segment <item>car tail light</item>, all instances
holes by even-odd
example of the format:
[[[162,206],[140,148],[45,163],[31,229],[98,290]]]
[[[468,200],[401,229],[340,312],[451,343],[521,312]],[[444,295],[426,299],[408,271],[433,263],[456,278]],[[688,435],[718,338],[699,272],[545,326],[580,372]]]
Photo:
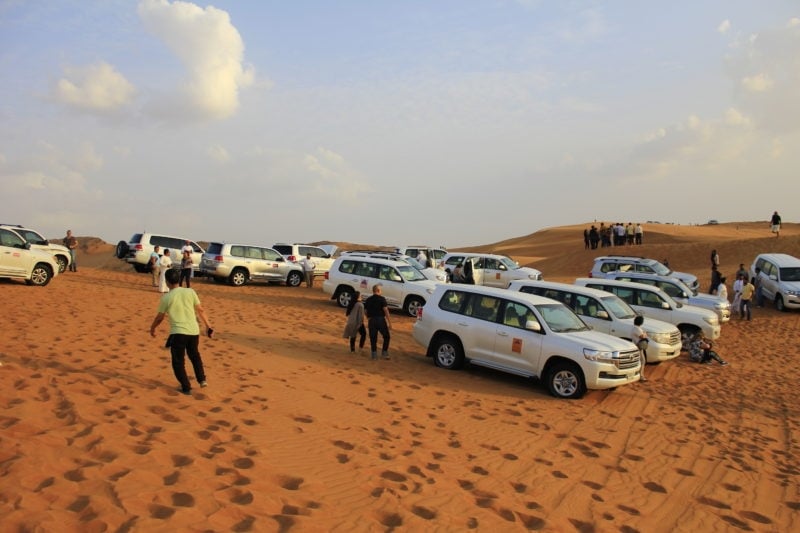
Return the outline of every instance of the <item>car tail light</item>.
[[[590,278],[594,277],[592,275],[592,272],[589,272],[588,277]]]
[[[292,262],[296,262],[297,257],[293,255],[289,255],[288,258],[288,260]]]
[[[329,273],[327,270],[324,274],[324,279],[327,280],[329,279]]]
[[[218,255],[214,257],[214,261],[219,263],[223,262],[223,257],[222,255]]]
[[[422,318],[423,314],[423,307],[418,307],[417,312],[417,318],[418,320]]]
[[[135,245],[134,248],[137,251],[142,251],[143,249],[143,245],[140,243],[139,243]]]

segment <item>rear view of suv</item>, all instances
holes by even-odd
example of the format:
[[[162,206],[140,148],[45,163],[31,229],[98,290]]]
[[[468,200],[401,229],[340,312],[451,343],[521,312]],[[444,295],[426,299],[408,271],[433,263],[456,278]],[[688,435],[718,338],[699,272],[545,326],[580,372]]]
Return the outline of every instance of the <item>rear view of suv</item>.
[[[609,255],[595,258],[589,277],[596,278],[607,278],[609,273],[615,271],[649,273],[678,278],[693,290],[699,290],[699,283],[696,276],[688,273],[674,271],[657,260],[640,257],[628,256]]]
[[[119,241],[116,247],[116,257],[132,265],[136,271],[142,273],[149,272],[150,268],[149,263],[151,254],[156,246],[160,246],[160,252],[163,253],[165,249],[169,249],[173,252],[178,252],[188,243],[192,248],[193,269],[197,274],[204,250],[196,242],[183,238],[145,232],[134,234],[128,242]],[[178,259],[181,254],[175,254]]]
[[[5,227],[13,230],[29,243],[31,248],[42,250],[51,254],[55,259],[58,264],[59,269],[59,273],[63,273],[70,264],[71,260],[69,249],[65,246],[58,244],[52,244],[40,234],[34,230],[18,225],[0,225],[0,227]]]
[[[774,253],[776,254],[759,254],[751,266],[751,276],[756,277],[756,269],[759,269],[758,276],[763,296],[768,299],[773,300],[777,310],[782,311],[800,308],[800,259],[790,255]]]
[[[235,286],[241,286],[249,282],[279,282],[295,288],[300,285],[303,279],[303,270],[300,265],[286,260],[279,252],[271,248],[248,245],[212,242],[202,257],[200,264],[200,270],[203,275],[212,277],[216,282],[227,282]]]
[[[0,227],[0,278],[22,279],[29,285],[44,286],[48,284],[52,278],[59,274],[59,266],[55,259],[50,253],[34,248],[21,236],[13,230],[6,227]]]

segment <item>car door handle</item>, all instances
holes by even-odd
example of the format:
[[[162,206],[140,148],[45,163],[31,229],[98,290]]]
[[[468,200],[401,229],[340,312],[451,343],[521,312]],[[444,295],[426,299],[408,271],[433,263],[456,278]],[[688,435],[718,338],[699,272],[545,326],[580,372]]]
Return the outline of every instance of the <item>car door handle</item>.
[[[496,333],[500,336],[508,336],[508,332],[504,331],[499,331]]]

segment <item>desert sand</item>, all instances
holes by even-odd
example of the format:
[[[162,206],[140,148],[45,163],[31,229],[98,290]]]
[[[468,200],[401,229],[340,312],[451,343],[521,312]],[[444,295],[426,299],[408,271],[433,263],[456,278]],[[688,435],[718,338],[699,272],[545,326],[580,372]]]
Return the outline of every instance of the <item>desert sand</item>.
[[[476,367],[454,372],[436,368],[410,336],[413,319],[394,312],[391,360],[373,362],[364,354],[351,355],[341,334],[345,313],[322,293],[320,280],[314,288],[253,285],[237,288],[195,278],[194,285],[216,329],[216,338],[200,340],[210,387],[179,395],[164,345],[167,323],[153,340],[148,332],[159,298],[147,275],[137,274],[112,256],[112,245],[83,237],[78,272],[59,275],[45,288],[0,282],[4,310],[0,356],[0,530],[57,532],[144,531],[628,531],[800,531],[799,403],[795,395],[800,371],[800,312],[779,313],[770,307],[755,309],[752,321],[726,323],[716,347],[731,366],[691,364],[686,355],[648,369],[649,382],[589,393],[577,401],[556,400],[537,382]],[[800,226],[787,224],[778,240],[769,234],[766,222],[707,226],[645,225],[644,245],[621,251],[668,260],[674,269],[695,273],[707,287],[709,249],[718,248],[725,275],[767,250],[800,255]],[[588,273],[594,256],[621,250],[583,250],[582,225],[549,229],[475,249],[496,250],[543,271],[545,279],[568,281]]]

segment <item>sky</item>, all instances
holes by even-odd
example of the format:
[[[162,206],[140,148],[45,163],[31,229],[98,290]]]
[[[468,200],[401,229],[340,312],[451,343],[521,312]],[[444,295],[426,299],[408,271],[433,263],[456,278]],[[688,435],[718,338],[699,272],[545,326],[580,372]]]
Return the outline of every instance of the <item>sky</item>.
[[[548,227],[599,221],[697,223],[766,220],[777,210],[786,222],[800,219],[800,6],[795,0],[556,1],[540,0],[222,0],[209,3],[157,0],[0,0],[0,222],[24,224],[54,239],[69,230],[115,243],[145,230],[201,241],[221,241],[271,246],[275,242],[339,241],[379,245],[477,246],[529,234]]]

